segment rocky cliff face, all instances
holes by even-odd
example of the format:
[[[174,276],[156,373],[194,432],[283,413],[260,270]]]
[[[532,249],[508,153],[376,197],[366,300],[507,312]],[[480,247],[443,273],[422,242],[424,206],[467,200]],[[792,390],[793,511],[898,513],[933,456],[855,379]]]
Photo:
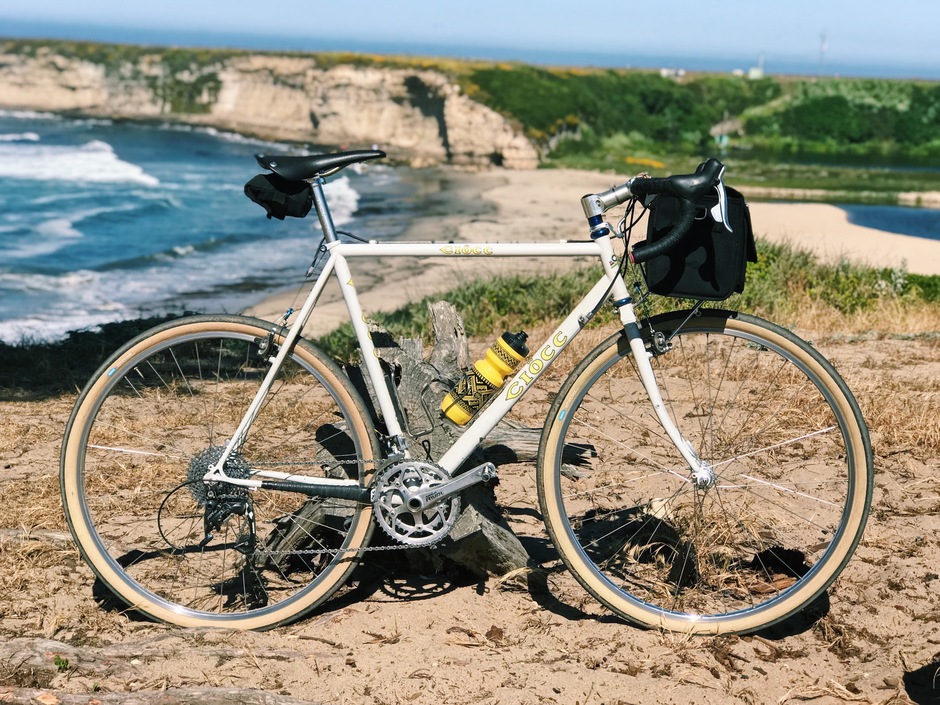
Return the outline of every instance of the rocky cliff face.
[[[171,50],[133,53],[129,58],[67,56],[51,47],[0,48],[0,107],[40,110],[133,119],[166,119],[213,126],[274,139],[353,147],[377,145],[391,155],[418,165],[445,163],[472,166],[498,165],[513,168],[533,168],[539,159],[532,144],[498,113],[470,99],[438,71],[343,64],[323,67],[315,56],[231,53],[208,53],[194,61],[190,53]]]

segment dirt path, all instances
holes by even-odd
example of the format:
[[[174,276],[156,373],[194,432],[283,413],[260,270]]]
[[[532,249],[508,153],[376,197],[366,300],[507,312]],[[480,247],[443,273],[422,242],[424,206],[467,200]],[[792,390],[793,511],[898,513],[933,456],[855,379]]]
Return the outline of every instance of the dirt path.
[[[816,341],[855,389],[872,428],[877,477],[873,511],[863,543],[838,582],[830,589],[823,613],[791,621],[764,635],[744,637],[688,638],[636,629],[607,614],[564,573],[549,569],[543,579],[472,582],[448,575],[420,575],[407,570],[398,553],[381,563],[368,563],[359,573],[354,589],[305,622],[266,633],[192,631],[135,621],[96,602],[92,577],[68,538],[58,501],[58,443],[74,397],[0,403],[0,702],[40,703],[298,703],[607,703],[935,702],[940,693],[934,679],[940,666],[940,447],[940,339],[927,336],[909,340]],[[503,466],[497,496],[518,533],[554,567],[538,518],[532,467]]]

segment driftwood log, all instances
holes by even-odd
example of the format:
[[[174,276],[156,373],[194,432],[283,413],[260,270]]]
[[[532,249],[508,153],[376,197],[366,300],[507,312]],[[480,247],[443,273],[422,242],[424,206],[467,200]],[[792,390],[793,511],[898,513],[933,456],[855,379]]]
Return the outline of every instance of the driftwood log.
[[[404,418],[412,457],[431,462],[440,457],[464,430],[444,418],[440,411],[441,400],[463,375],[465,370],[472,362],[462,319],[450,304],[439,302],[429,305],[434,338],[433,347],[427,355],[422,341],[413,339],[395,340],[384,330],[373,329],[372,338],[387,375],[388,384]],[[430,549],[421,550],[415,559],[439,563],[441,555],[479,576],[502,575],[529,564],[529,556],[503,516],[491,486],[476,485],[463,492],[461,512],[448,538]],[[535,462],[541,429],[520,427],[504,421],[487,437],[461,470],[466,470],[487,461],[498,465],[509,462]],[[375,421],[381,428],[382,421],[368,377],[355,365],[346,369],[368,402]]]

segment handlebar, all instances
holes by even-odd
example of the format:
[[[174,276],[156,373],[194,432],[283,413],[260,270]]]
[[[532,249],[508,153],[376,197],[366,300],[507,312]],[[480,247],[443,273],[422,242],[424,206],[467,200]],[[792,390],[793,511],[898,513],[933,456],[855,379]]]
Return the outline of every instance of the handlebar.
[[[693,174],[672,176],[663,178],[636,178],[599,194],[590,194],[582,198],[582,207],[592,226],[600,221],[600,216],[608,209],[623,203],[633,196],[640,198],[649,195],[669,194],[680,200],[680,213],[676,224],[667,235],[655,243],[640,243],[634,246],[630,256],[634,262],[641,263],[671,250],[687,235],[695,219],[696,202],[713,187],[718,193],[718,203],[711,211],[713,219],[723,223],[730,233],[731,229],[727,219],[726,196],[722,178],[725,168],[717,159],[711,158],[699,165]]]

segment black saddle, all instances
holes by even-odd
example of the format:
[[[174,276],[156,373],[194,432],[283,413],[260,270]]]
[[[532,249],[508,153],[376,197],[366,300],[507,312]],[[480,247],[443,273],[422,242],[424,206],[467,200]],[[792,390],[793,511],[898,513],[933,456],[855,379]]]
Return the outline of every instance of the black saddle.
[[[258,163],[264,168],[271,171],[289,181],[297,181],[310,180],[331,175],[352,164],[386,157],[385,151],[377,150],[352,150],[343,152],[305,156],[277,156],[260,154],[256,156]]]

